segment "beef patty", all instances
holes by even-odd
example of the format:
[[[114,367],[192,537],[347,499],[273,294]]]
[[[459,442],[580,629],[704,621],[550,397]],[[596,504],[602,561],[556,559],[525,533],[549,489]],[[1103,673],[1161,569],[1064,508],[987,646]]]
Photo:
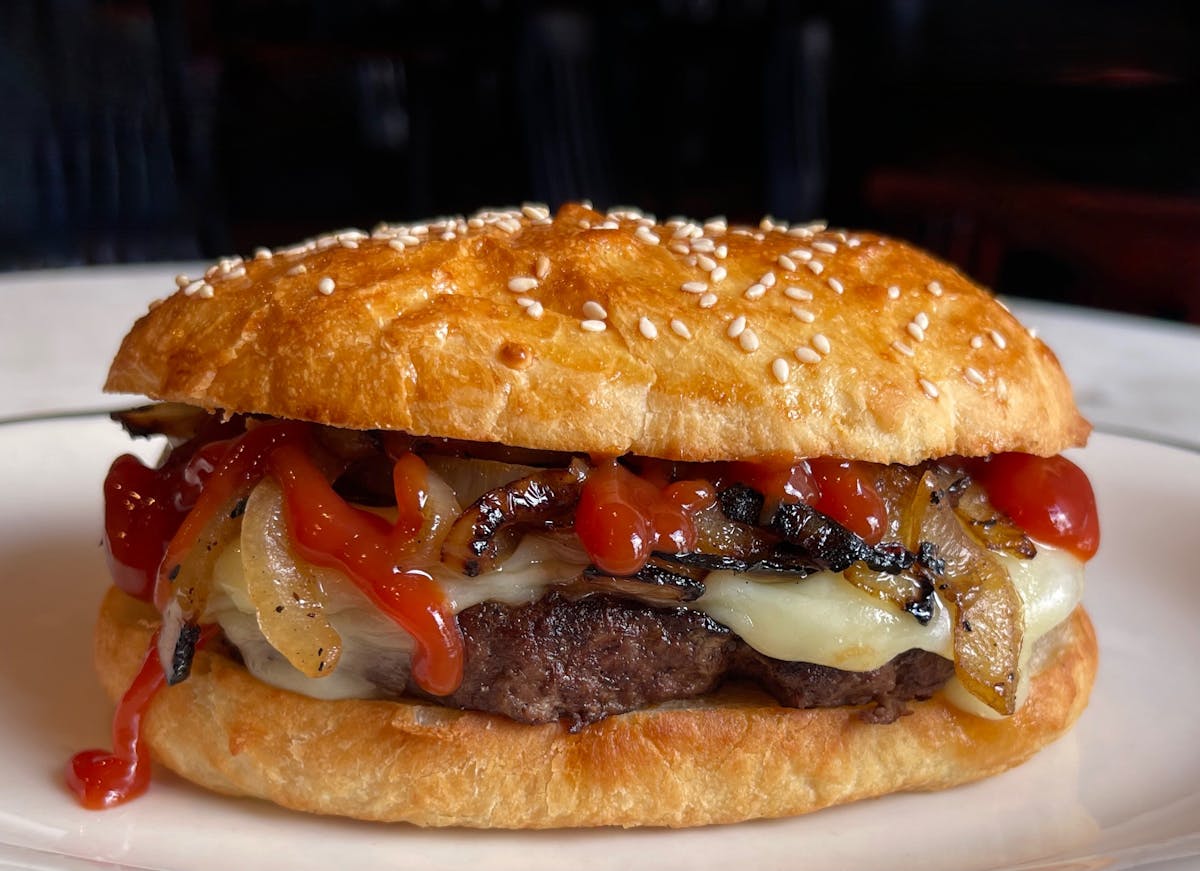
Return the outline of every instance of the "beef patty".
[[[516,606],[487,602],[463,611],[457,618],[465,640],[465,674],[460,688],[447,697],[428,696],[410,681],[408,692],[449,706],[502,714],[523,723],[542,723],[565,719],[574,729],[605,717],[666,701],[701,696],[729,679],[755,683],[785,706],[801,708],[868,704],[861,715],[868,721],[887,724],[906,712],[906,701],[929,698],[955,672],[951,661],[923,650],[908,650],[876,670],[858,673],[814,664],[775,660],[752,649],[729,629],[700,612],[681,608],[662,608],[599,594],[575,600],[554,592],[531,604]]]

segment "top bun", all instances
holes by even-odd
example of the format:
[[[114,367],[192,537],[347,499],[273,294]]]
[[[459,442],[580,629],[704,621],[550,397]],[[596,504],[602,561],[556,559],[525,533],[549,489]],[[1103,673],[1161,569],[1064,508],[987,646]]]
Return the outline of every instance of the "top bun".
[[[635,211],[599,212],[571,203],[552,216],[543,206],[327,236],[293,248],[223,261],[144,315],[123,341],[105,388],[232,412],[260,413],[358,429],[381,429],[534,448],[698,460],[833,456],[908,465],[932,457],[1015,451],[1049,455],[1084,442],[1090,428],[1076,410],[1066,378],[1053,354],[986,292],[948,265],[904,243],[875,235],[763,222],[759,229],[673,220],[661,225]]]

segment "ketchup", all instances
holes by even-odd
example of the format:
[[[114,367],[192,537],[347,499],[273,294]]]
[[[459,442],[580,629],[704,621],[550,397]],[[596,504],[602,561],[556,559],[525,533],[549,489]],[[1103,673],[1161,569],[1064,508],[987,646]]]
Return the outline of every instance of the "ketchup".
[[[418,644],[413,659],[413,677],[422,688],[436,695],[448,695],[461,684],[463,669],[463,638],[444,595],[428,574],[400,567],[411,554],[414,535],[420,529],[425,498],[426,465],[412,453],[397,459],[393,474],[399,517],[394,525],[373,513],[348,505],[334,490],[301,447],[289,444],[277,448],[270,456],[269,468],[284,490],[284,514],[296,552],[312,563],[341,570],[386,614],[410,634]]]
[[[131,454],[122,455],[113,462],[103,485],[105,508],[104,542],[110,571],[116,585],[126,593],[145,602],[151,600],[159,565],[170,541],[199,497],[203,484],[230,443],[219,439],[232,434],[242,425],[240,421],[210,423],[196,437],[175,449],[159,469],[147,467]]]
[[[815,487],[819,494],[815,500],[810,502],[813,508],[838,522],[872,545],[879,543],[887,526],[887,512],[885,503],[872,481],[872,464],[856,461],[821,458],[808,461]]]
[[[1071,551],[1082,560],[1088,560],[1097,552],[1100,540],[1099,522],[1093,489],[1085,473],[1076,465],[1062,456],[1044,458],[1022,453],[1002,453],[983,459],[971,461],[968,466],[970,473],[985,489],[992,504],[1004,512],[1034,539]]]
[[[617,576],[632,575],[642,568],[655,549],[674,553],[690,551],[694,546],[696,537],[695,527],[690,515],[715,503],[712,487],[703,481],[679,481],[660,488],[638,476],[614,460],[594,468],[587,476],[576,512],[575,530],[594,564],[602,570]]]
[[[97,749],[86,750],[74,755],[67,766],[66,783],[86,809],[98,810],[116,806],[142,794],[148,786],[151,774],[150,755],[142,741],[142,725],[144,716],[153,698],[165,686],[166,678],[159,661],[157,650],[159,634],[156,630],[150,642],[136,677],[121,699],[113,718],[112,731],[113,752]],[[215,626],[209,625],[202,628],[196,644],[197,649],[206,644],[215,633]]]

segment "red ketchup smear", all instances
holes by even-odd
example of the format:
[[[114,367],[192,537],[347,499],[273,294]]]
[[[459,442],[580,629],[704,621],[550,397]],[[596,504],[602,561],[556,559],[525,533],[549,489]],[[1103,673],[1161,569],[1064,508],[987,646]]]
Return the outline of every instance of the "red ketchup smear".
[[[724,465],[720,478],[729,483],[740,483],[750,487],[762,494],[769,505],[775,505],[786,502],[803,502],[807,504],[814,502],[819,494],[807,462],[802,460],[790,465],[777,465],[746,462],[732,462]]]
[[[677,553],[690,551],[695,546],[696,532],[690,514],[713,505],[715,498],[710,485],[703,481],[679,481],[660,488],[638,476],[614,460],[594,467],[586,479],[576,513],[575,530],[594,564],[602,570],[616,576],[633,575],[642,568],[654,550]]]
[[[1005,513],[1034,539],[1069,550],[1085,562],[1094,556],[1100,544],[1100,528],[1093,489],[1087,476],[1078,466],[1061,456],[1045,458],[1022,453],[1000,453],[987,458],[969,461],[968,468],[972,477],[984,487],[993,505]]]
[[[159,469],[148,468],[132,455],[122,455],[114,461],[104,482],[105,518],[104,540],[110,571],[116,585],[126,593],[144,601],[151,600],[158,568],[170,541],[199,497],[205,478],[212,472],[230,442],[216,440],[233,434],[241,425],[241,421],[213,422],[191,440],[175,449]]]
[[[270,470],[283,487],[285,516],[295,551],[311,563],[342,570],[382,611],[414,637],[417,645],[413,661],[413,677],[422,688],[435,695],[446,695],[456,690],[462,680],[464,652],[462,635],[440,588],[424,572],[402,569],[402,564],[411,553],[414,534],[420,530],[423,521],[421,510],[425,500],[426,466],[412,454],[398,458],[393,474],[399,517],[394,525],[373,513],[353,507],[340,498],[302,448],[289,444],[277,448],[270,457]]]
[[[812,475],[812,479],[819,494],[815,501],[808,502],[812,507],[843,525],[872,545],[879,544],[887,525],[887,509],[873,482],[873,464],[857,461],[820,458],[807,460]]]
[[[155,630],[136,677],[121,699],[113,718],[112,729],[113,752],[95,749],[82,751],[71,758],[66,771],[67,784],[84,808],[97,810],[114,807],[140,795],[147,789],[151,775],[150,753],[141,740],[143,717],[154,697],[165,684],[166,678],[159,661],[157,650],[159,632]],[[215,625],[203,626],[196,644],[197,649],[203,647],[215,633]]]

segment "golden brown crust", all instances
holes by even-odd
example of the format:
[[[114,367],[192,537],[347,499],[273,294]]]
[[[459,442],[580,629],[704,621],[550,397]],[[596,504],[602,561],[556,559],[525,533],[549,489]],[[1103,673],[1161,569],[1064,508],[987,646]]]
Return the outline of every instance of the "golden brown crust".
[[[741,232],[639,223],[633,216],[612,216],[569,204],[550,220],[533,208],[528,215],[485,215],[425,228],[380,229],[373,237],[327,237],[306,248],[210,269],[208,284],[179,291],[138,321],[114,360],[106,388],[226,410],[263,413],[356,428],[379,428],[540,448],[703,460],[828,455],[910,464],[930,457],[1015,450],[1047,455],[1083,442],[1089,429],[1073,405],[1069,386],[1054,356],[990,296],[949,266],[901,242],[872,235],[771,228]],[[606,330],[590,333],[580,324],[596,313],[589,300],[604,308]],[[709,284],[712,298],[680,289],[693,281]],[[538,279],[533,288],[509,290],[512,278]]]
[[[689,702],[613,717],[572,734],[558,725],[526,726],[485,714],[450,710],[424,704],[375,701],[319,701],[267,686],[221,655],[200,651],[190,679],[161,693],[151,706],[145,725],[155,757],[183,776],[219,793],[258,796],[297,810],[420,824],[528,828],[609,825],[686,826],[790,815],[896,791],[940,789],[984,777],[1018,764],[1067,730],[1085,707],[1097,665],[1097,647],[1089,619],[1078,608],[1060,635],[1058,652],[1034,679],[1029,700],[1013,718],[991,721],[970,716],[938,699],[914,704],[912,714],[886,726],[863,724],[855,709],[789,710],[748,692],[727,692],[703,702]],[[133,679],[158,618],[153,610],[113,588],[103,604],[96,640],[96,661],[107,692],[115,701]]]

